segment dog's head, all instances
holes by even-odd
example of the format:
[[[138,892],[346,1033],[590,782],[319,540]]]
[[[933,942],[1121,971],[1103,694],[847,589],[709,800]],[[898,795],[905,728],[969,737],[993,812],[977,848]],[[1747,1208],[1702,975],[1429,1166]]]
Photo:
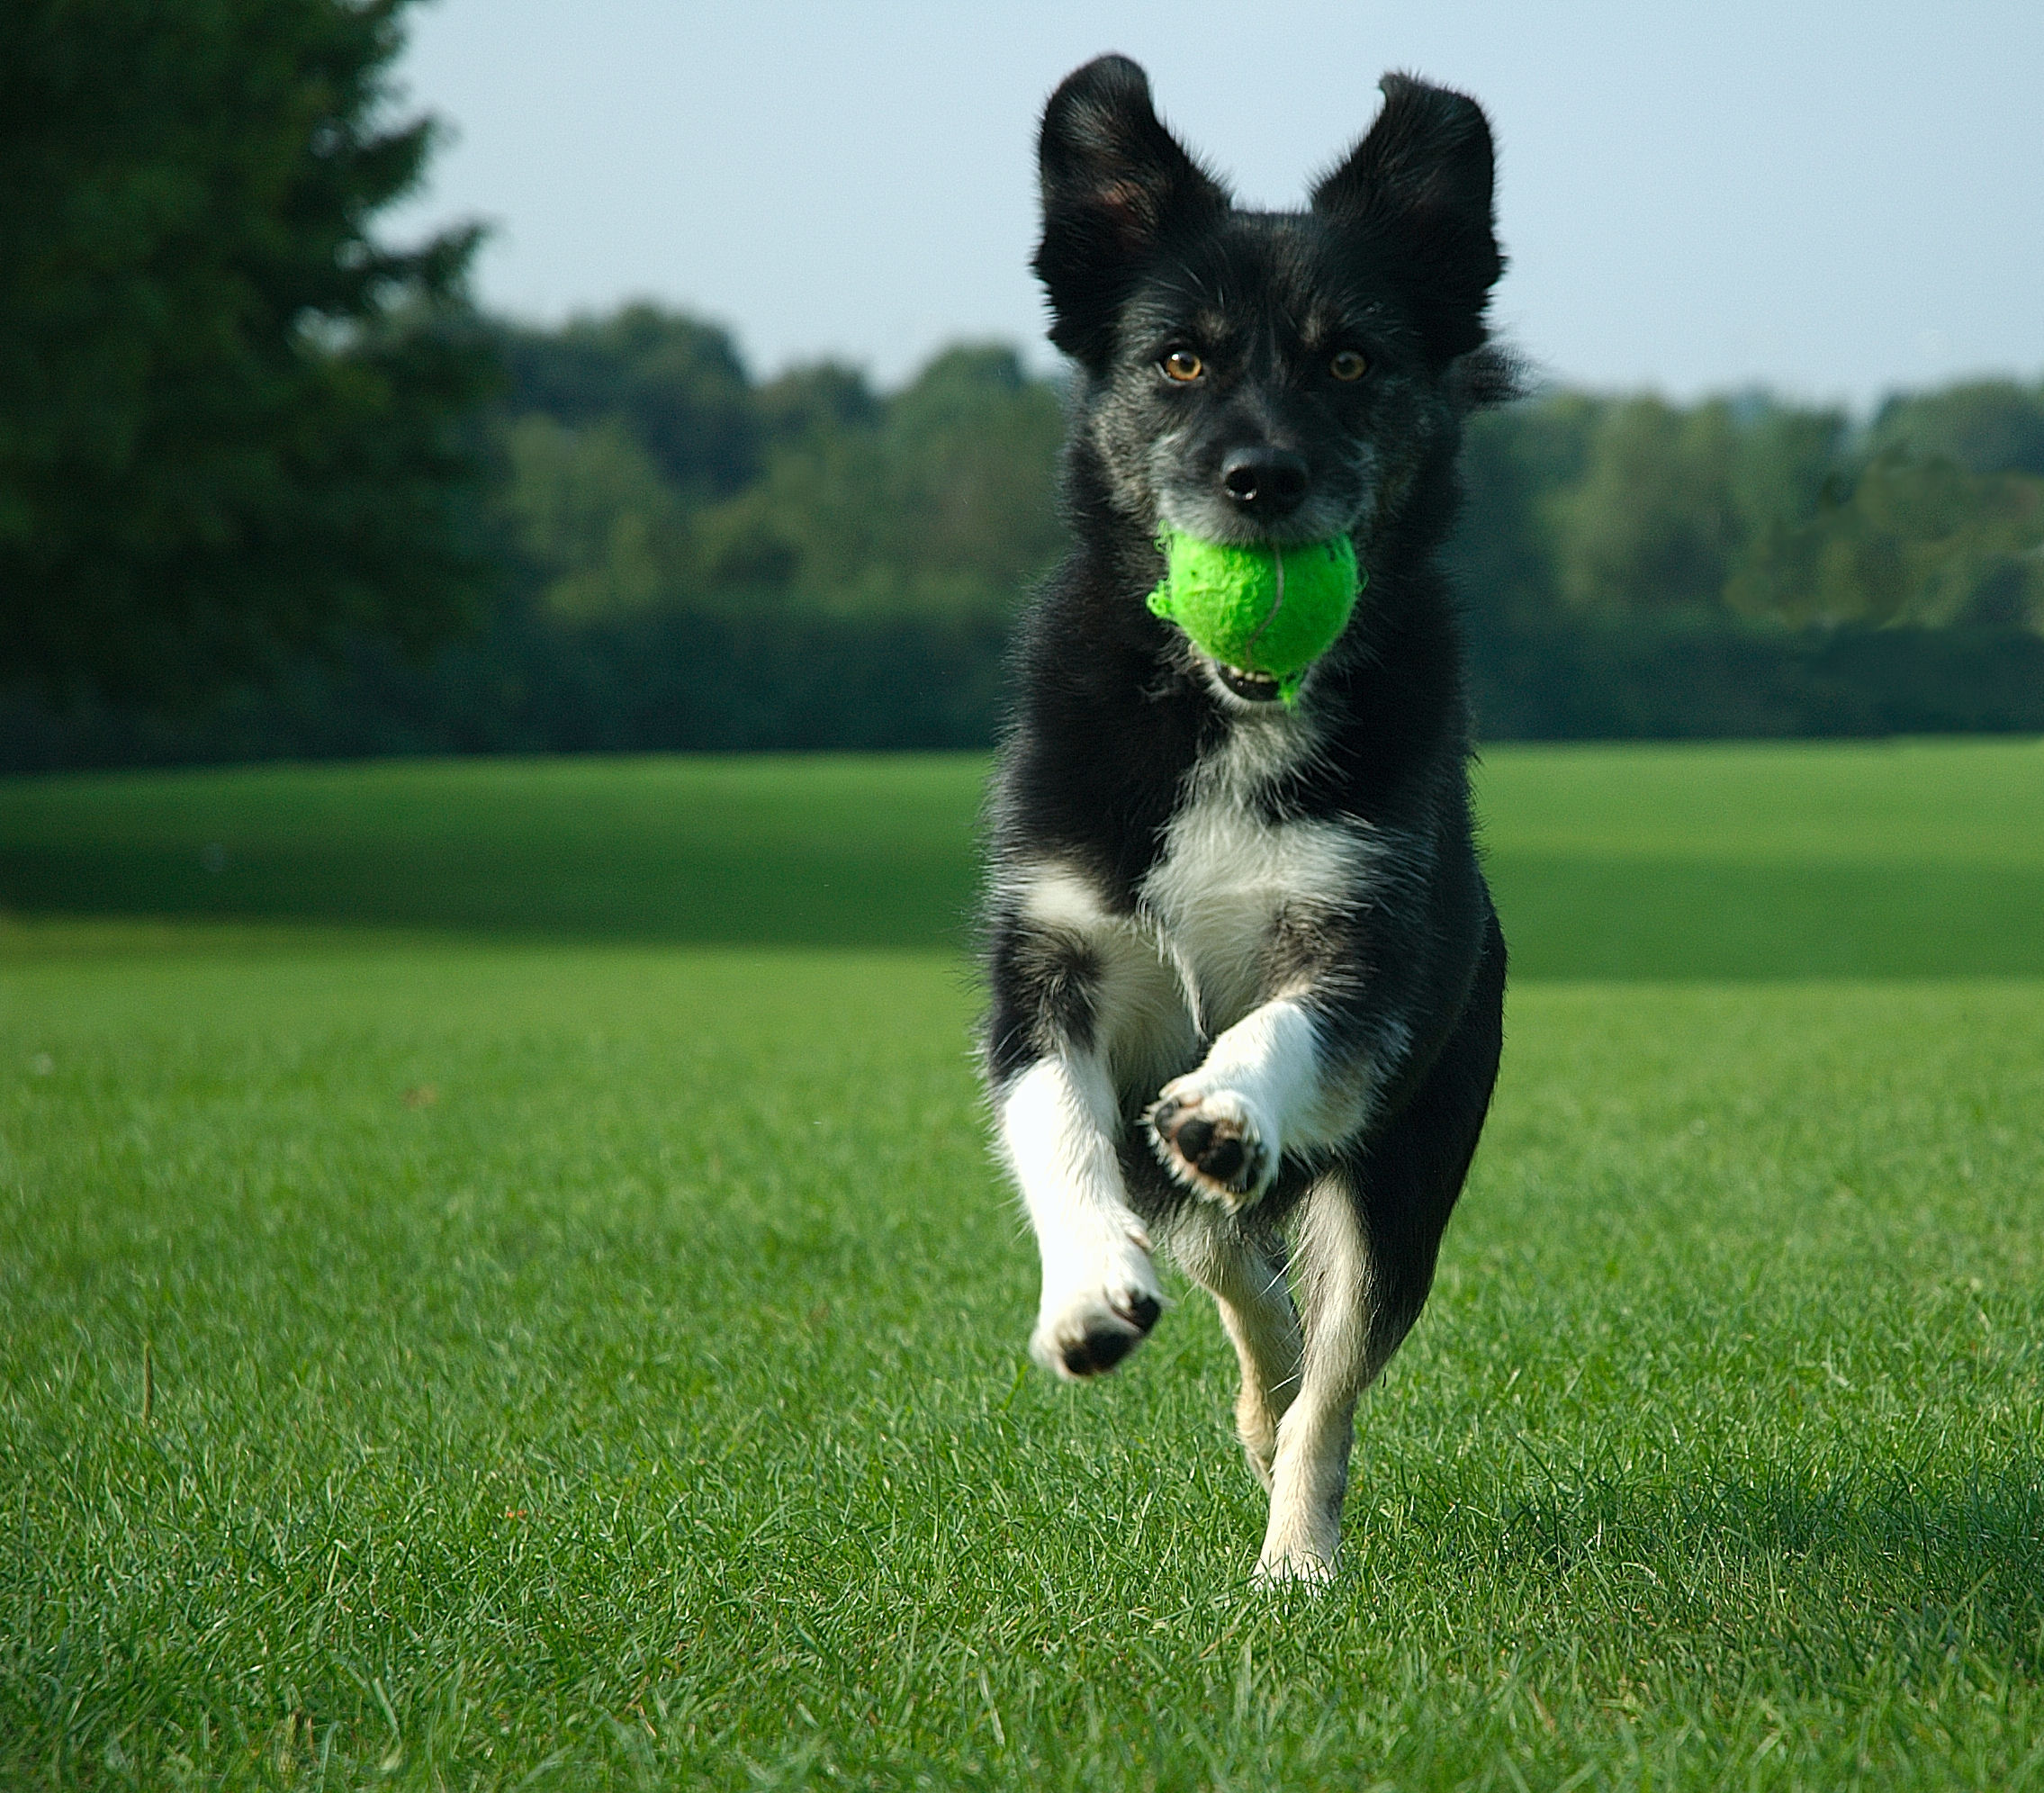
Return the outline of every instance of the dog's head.
[[[1492,141],[1483,113],[1470,98],[1398,75],[1384,78],[1385,104],[1368,135],[1314,188],[1307,212],[1244,212],[1157,120],[1143,70],[1112,55],[1080,68],[1058,88],[1046,107],[1040,145],[1044,234],[1033,265],[1050,299],[1053,340],[1082,370],[1082,441],[1094,450],[1114,506],[1147,530],[1163,524],[1209,540],[1301,542],[1354,533],[1363,543],[1394,520],[1421,469],[1453,442],[1463,380],[1456,369],[1486,342],[1485,306],[1502,264],[1492,226]]]

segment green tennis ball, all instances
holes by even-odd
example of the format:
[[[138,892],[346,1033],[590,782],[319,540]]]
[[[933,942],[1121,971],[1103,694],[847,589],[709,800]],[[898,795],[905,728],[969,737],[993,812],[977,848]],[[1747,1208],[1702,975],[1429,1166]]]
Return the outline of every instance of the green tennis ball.
[[[1229,545],[1207,542],[1168,529],[1158,539],[1167,561],[1167,576],[1148,596],[1149,608],[1178,625],[1205,652],[1229,667],[1275,678],[1284,702],[1291,703],[1309,667],[1342,635],[1366,577],[1357,566],[1353,543],[1346,536],[1308,545]]]

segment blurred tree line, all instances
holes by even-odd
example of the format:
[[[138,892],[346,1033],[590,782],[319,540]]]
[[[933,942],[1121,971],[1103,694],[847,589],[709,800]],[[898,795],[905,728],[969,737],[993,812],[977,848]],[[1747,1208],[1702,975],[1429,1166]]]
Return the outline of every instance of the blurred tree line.
[[[1465,472],[1472,497],[1458,547],[1462,571],[1481,608],[1523,623],[1560,616],[1622,623],[1750,623],[1778,627],[2044,626],[2044,389],[1985,381],[1888,401],[1867,428],[1855,430],[1843,411],[1796,409],[1760,393],[1680,408],[1650,396],[1603,400],[1567,392],[1476,419],[1471,431]]]
[[[689,609],[748,619],[768,614],[1002,626],[1019,589],[1051,563],[1062,542],[1050,486],[1063,419],[1057,389],[1029,375],[1010,348],[960,347],[940,355],[904,390],[882,398],[858,371],[825,362],[754,384],[725,331],[686,317],[636,304],[607,320],[576,322],[555,333],[503,327],[498,333],[511,381],[498,428],[506,458],[501,514],[526,585],[546,616],[569,626]]]
[[[1985,380],[1891,399],[1861,426],[1836,410],[1798,408],[1759,392],[1680,407],[1656,397],[1554,392],[1472,420],[1463,464],[1468,500],[1452,556],[1471,614],[1479,721],[1490,737],[1842,734],[2044,727],[2044,386]]]
[[[426,660],[368,637],[194,717],[95,705],[65,717],[17,702],[0,716],[0,756],[6,763],[432,751],[950,746],[985,743],[998,719],[1003,644],[1017,603],[1062,549],[1054,490],[1062,393],[1001,346],[947,349],[898,392],[878,392],[858,370],[826,362],[755,380],[725,330],[687,315],[639,304],[556,329],[476,321],[504,376],[478,428],[488,462],[467,533],[496,545],[498,576],[476,632]],[[1985,381],[1892,400],[1868,423],[1755,394],[1679,407],[1655,397],[1551,392],[1474,419],[1468,437],[1464,519],[1451,553],[1471,619],[1479,721],[1488,738],[1822,734],[2044,728],[2044,387]]]

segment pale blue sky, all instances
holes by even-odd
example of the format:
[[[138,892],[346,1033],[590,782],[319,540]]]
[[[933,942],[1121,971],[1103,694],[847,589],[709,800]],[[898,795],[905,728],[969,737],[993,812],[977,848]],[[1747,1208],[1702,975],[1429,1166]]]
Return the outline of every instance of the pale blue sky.
[[[727,322],[757,372],[833,355],[896,383],[938,346],[959,338],[1013,339],[1047,366],[1040,300],[1025,267],[1034,239],[1032,130],[1044,95],[1065,71],[1106,48],[1144,62],[1166,119],[1251,201],[1284,205],[1368,123],[1381,70],[1401,67],[1472,92],[1489,108],[1500,143],[1500,229],[1512,259],[1495,311],[1516,342],[1556,377],[1607,389],[1651,385],[1679,396],[1754,385],[1867,405],[1885,391],[1985,371],[2044,375],[2044,4],[2031,0],[1909,6],[1728,0],[1708,6],[1306,0],[1260,5],[1051,0],[1015,6],[690,5],[679,0],[436,0],[411,14],[412,45],[401,70],[412,100],[455,127],[428,194],[393,219],[392,235],[452,217],[482,216],[497,227],[478,266],[481,297],[494,309],[547,321],[644,295]]]

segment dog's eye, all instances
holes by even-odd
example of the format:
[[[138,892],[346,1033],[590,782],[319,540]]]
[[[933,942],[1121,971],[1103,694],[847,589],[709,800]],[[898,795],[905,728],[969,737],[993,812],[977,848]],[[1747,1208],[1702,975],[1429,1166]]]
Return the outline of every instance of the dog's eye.
[[[1368,365],[1365,358],[1361,353],[1352,350],[1342,350],[1332,356],[1328,369],[1334,379],[1346,383],[1359,379],[1366,370]]]
[[[1182,348],[1174,350],[1165,356],[1159,365],[1167,378],[1179,383],[1187,383],[1197,380],[1203,372],[1203,363],[1196,354]]]

